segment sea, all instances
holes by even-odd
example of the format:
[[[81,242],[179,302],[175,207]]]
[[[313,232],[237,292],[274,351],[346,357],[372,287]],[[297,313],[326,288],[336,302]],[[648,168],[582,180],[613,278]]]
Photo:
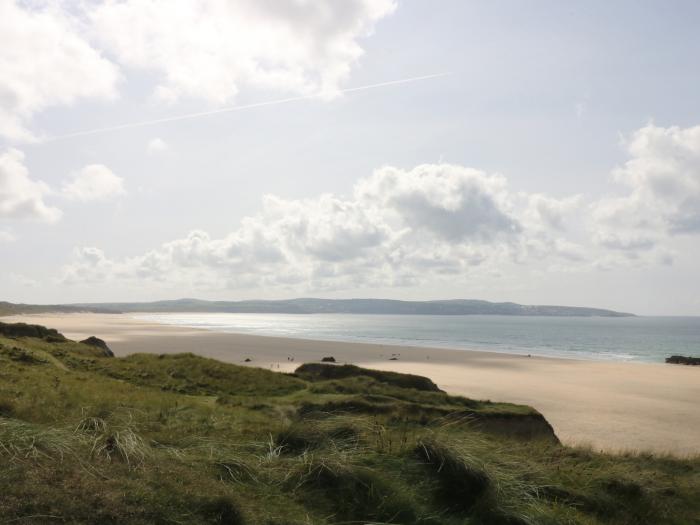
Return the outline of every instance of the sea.
[[[674,355],[700,357],[700,317],[558,317],[475,315],[460,316],[418,315],[301,314],[186,313],[137,314],[134,318],[170,325],[203,329],[219,332],[321,340],[448,348],[468,351],[473,350],[591,360],[638,362],[663,362],[665,358]]]

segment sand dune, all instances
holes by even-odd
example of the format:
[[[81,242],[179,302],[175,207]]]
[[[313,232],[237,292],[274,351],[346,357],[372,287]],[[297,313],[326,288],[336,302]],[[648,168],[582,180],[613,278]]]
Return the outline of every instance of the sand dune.
[[[319,341],[220,333],[161,325],[133,319],[127,315],[85,314],[59,314],[6,317],[3,321],[21,321],[41,324],[58,329],[68,337],[76,339],[94,335],[105,339],[118,356],[139,352],[162,353],[191,352],[242,365],[245,358],[253,360],[247,364],[289,372],[302,362],[319,360],[322,356],[332,355],[340,362],[429,376],[445,391],[475,398],[529,404],[544,414],[562,441],[568,444],[586,444],[609,451],[638,450],[673,453],[679,455],[700,454],[700,368],[677,365],[595,362],[455,350]],[[392,354],[400,354],[397,361],[389,361]]]

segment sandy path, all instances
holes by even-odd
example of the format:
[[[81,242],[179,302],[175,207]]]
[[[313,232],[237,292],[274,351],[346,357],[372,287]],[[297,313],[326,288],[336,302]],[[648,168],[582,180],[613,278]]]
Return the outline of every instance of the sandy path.
[[[368,344],[317,341],[238,334],[226,334],[162,325],[134,319],[126,315],[82,314],[58,314],[8,317],[1,320],[33,322],[55,328],[74,339],[95,335],[106,340],[118,356],[137,352],[164,353],[191,352],[239,364],[247,357],[253,360],[249,365],[289,371],[302,362],[318,360],[324,355],[332,355],[341,362],[428,376],[448,392],[475,398],[528,404],[542,412],[565,444],[588,444],[604,450],[631,449],[673,453],[679,455],[700,454],[700,368],[676,365],[596,362],[441,349],[434,349]],[[396,362],[388,360],[393,353],[401,354]]]

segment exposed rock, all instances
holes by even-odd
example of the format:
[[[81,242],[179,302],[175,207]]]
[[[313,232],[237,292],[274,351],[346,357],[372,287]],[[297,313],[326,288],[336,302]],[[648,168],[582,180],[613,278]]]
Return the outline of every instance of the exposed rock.
[[[403,388],[412,388],[418,390],[439,392],[441,391],[433,381],[426,377],[411,374],[407,374],[363,368],[353,365],[336,365],[316,363],[307,363],[302,365],[295,370],[295,375],[309,381],[320,381],[362,376],[370,377],[380,382]]]
[[[53,339],[65,340],[64,336],[54,329],[47,328],[43,326],[23,323],[8,323],[0,322],[0,335],[8,337],[26,337],[43,338],[50,337]]]
[[[107,357],[114,357],[114,354],[104,341],[94,336],[88,338],[79,342],[102,350],[102,356]]]
[[[321,360],[321,362],[328,362],[335,363],[336,361],[336,359],[332,356],[326,356],[328,357],[323,357]]]
[[[249,358],[247,358],[243,361],[246,362],[250,362],[253,361]]]
[[[695,357],[675,355],[665,359],[666,363],[674,364],[695,365],[700,365],[700,357]]]

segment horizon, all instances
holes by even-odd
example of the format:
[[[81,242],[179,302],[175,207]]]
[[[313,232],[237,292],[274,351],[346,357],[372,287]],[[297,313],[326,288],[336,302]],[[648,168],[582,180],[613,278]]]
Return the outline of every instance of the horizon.
[[[35,304],[6,302],[13,304],[26,304],[30,306],[70,306],[93,305],[126,304],[144,304],[168,302],[184,302],[188,301],[237,303],[242,302],[285,302],[298,300],[363,301],[391,301],[415,303],[448,302],[484,302],[492,304],[513,304],[523,306],[550,307],[575,308],[583,308],[599,310],[605,310],[617,313],[631,314],[636,317],[699,317],[697,316],[678,316],[646,315],[615,310],[602,306],[593,305],[549,304],[526,304],[509,301],[490,301],[474,298],[457,298],[419,299],[397,299],[377,297],[367,297],[324,298],[311,296],[296,296],[282,299],[252,298],[226,299],[211,300],[194,297],[182,297],[171,299],[159,299],[139,301],[79,301],[68,303],[39,303]]]
[[[531,305],[579,305],[647,316],[700,316],[700,284],[696,268],[700,250],[700,71],[693,59],[700,54],[700,38],[693,23],[700,15],[700,4],[687,0],[673,4],[593,1],[584,4],[446,1],[439,6],[398,0],[355,0],[345,3],[273,3],[204,1],[200,4],[106,0],[79,4],[8,1],[0,5],[0,108],[0,300],[29,304],[143,302],[188,296],[209,300],[286,300],[303,297],[338,299],[377,297],[393,300],[424,301],[446,296]]]

